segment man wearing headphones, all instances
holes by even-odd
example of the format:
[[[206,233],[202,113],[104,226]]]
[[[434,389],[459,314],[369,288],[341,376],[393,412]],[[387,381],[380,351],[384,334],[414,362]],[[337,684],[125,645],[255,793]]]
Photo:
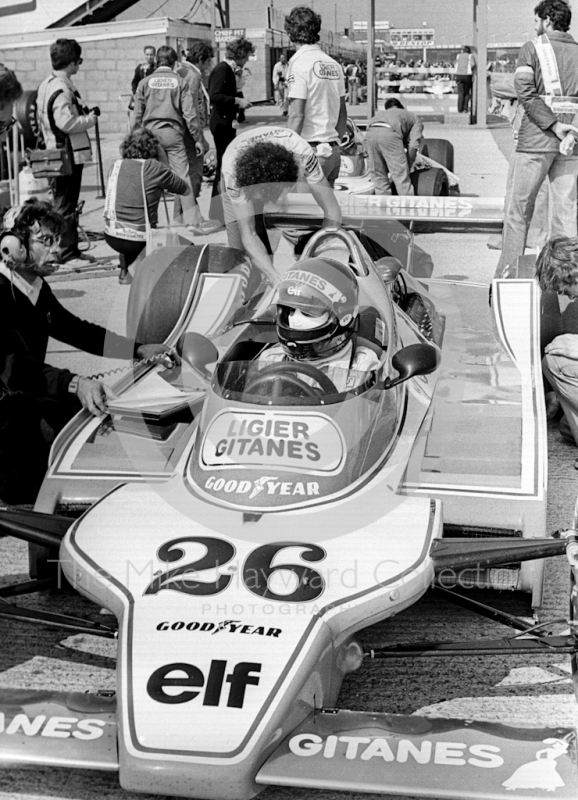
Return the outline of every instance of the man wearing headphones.
[[[83,407],[98,417],[106,412],[106,388],[101,381],[73,374],[70,370],[53,367],[44,362],[49,337],[96,355],[117,358],[158,358],[170,367],[178,358],[171,348],[163,344],[142,345],[75,316],[61,305],[44,279],[59,268],[55,260],[65,225],[63,217],[46,202],[29,200],[23,206],[10,209],[4,219],[4,230],[0,239],[0,499],[15,503],[12,483],[19,472],[19,461],[25,460],[23,467],[27,476],[36,471],[36,481],[40,480],[46,466],[49,444],[60,429]]]

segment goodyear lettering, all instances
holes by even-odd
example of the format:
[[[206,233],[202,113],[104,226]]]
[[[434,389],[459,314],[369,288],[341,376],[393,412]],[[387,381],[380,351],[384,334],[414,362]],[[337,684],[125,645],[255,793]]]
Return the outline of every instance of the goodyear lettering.
[[[0,734],[11,735],[23,735],[28,737],[41,736],[49,738],[68,738],[72,737],[82,740],[91,740],[99,738],[103,735],[103,730],[106,724],[104,720],[90,719],[80,719],[76,717],[66,717],[39,715],[32,718],[23,713],[16,715],[7,722],[4,712],[0,712]]]
[[[505,761],[499,754],[501,748],[491,745],[480,744],[468,746],[462,743],[421,740],[417,743],[408,739],[395,740],[391,738],[354,736],[346,735],[331,735],[325,738],[315,734],[303,733],[292,737],[289,742],[289,748],[293,754],[304,757],[309,757],[321,754],[325,758],[336,757],[340,759],[368,761],[377,758],[387,762],[426,764],[430,763],[448,766],[463,766],[467,764],[486,769],[500,767]]]
[[[249,499],[253,498],[262,492],[269,496],[278,494],[286,496],[319,496],[319,483],[315,481],[303,482],[285,482],[279,481],[274,477],[261,478],[254,481],[219,478],[212,476],[206,480],[205,488],[214,491],[222,491],[228,494],[246,494],[250,492]]]
[[[262,626],[256,626],[244,624],[239,620],[226,620],[219,623],[192,621],[188,622],[182,621],[178,621],[174,622],[164,621],[157,624],[156,630],[161,631],[193,631],[210,632],[212,636],[223,631],[230,633],[237,633],[245,635],[256,635],[277,638],[282,634],[282,629]]]
[[[261,664],[252,662],[242,662],[235,665],[230,673],[225,677],[227,662],[223,660],[212,660],[206,679],[202,671],[193,664],[178,662],[165,665],[154,671],[147,683],[147,692],[152,699],[160,703],[174,705],[192,701],[201,695],[201,690],[204,690],[202,706],[220,706],[224,683],[230,684],[226,706],[234,708],[243,708],[247,686],[257,686],[260,680]]]

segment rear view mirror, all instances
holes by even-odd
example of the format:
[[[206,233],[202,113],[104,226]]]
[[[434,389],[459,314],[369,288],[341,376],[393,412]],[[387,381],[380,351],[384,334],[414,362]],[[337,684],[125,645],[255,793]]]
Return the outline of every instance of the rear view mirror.
[[[432,373],[438,366],[440,358],[439,349],[426,343],[410,345],[397,352],[392,360],[392,365],[399,373],[398,377],[393,379],[387,378],[384,384],[384,389],[389,389],[404,382],[413,377],[420,375],[426,375]]]
[[[204,378],[211,381],[212,373],[206,368],[208,364],[216,362],[219,357],[219,352],[213,343],[201,334],[193,332],[187,332],[182,336],[177,345],[177,349],[183,359]]]
[[[387,284],[392,282],[398,277],[399,272],[404,268],[400,260],[391,256],[386,256],[381,258],[374,263],[375,267],[383,282]]]

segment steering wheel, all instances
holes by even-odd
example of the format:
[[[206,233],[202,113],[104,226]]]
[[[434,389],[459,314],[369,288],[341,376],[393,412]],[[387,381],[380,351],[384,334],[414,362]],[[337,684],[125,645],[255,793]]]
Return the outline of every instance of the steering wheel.
[[[247,394],[255,393],[255,390],[271,383],[285,383],[300,390],[305,397],[318,397],[322,394],[338,394],[337,389],[334,383],[319,369],[307,363],[279,362],[264,367],[249,383],[244,389]],[[314,387],[303,381],[293,373],[300,373],[316,381],[320,388]],[[280,396],[282,392],[276,391],[272,396]]]

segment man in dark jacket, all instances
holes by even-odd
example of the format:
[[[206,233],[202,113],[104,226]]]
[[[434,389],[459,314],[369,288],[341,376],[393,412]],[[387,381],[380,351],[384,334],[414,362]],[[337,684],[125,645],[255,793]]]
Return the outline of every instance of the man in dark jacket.
[[[235,70],[244,67],[250,55],[254,53],[254,45],[244,37],[228,43],[225,59],[214,68],[209,77],[209,95],[212,108],[209,123],[209,127],[214,139],[216,154],[216,169],[213,185],[210,212],[210,217],[224,222],[223,210],[219,195],[220,191],[221,169],[222,157],[228,145],[235,137],[235,130],[233,124],[238,108],[244,109],[250,107],[250,103],[242,97],[237,96],[237,86]]]
[[[550,234],[575,237],[577,233],[577,197],[578,155],[575,147],[567,155],[560,151],[560,145],[569,131],[578,134],[578,129],[571,124],[578,111],[578,44],[568,32],[571,20],[571,10],[565,0],[543,0],[534,8],[537,38],[523,45],[519,53],[514,84],[518,98],[523,110],[511,172],[511,189],[505,215],[501,256],[496,272],[496,277],[519,277],[516,268],[518,257],[524,254],[528,231],[539,189],[547,177],[549,183],[552,214]]]
[[[394,184],[398,195],[414,195],[414,190],[410,178],[410,170],[418,151],[423,132],[423,124],[420,118],[405,109],[399,100],[392,98],[385,101],[384,111],[378,112],[369,121],[365,143],[368,151],[370,172],[376,194],[385,195],[392,195],[392,183]]]
[[[98,417],[106,412],[106,390],[102,381],[76,375],[68,370],[49,366],[45,361],[49,336],[89,353],[122,359],[164,357],[172,364],[174,355],[169,347],[162,344],[142,345],[75,316],[61,305],[43,278],[59,269],[55,260],[65,220],[46,202],[30,200],[21,207],[10,209],[4,218],[4,232],[0,239],[0,422],[0,498],[6,502],[26,502],[22,493],[37,491],[45,469],[50,444],[57,432],[83,407]],[[19,479],[23,473],[28,477],[24,483]]]
[[[154,72],[156,68],[156,50],[154,46],[148,45],[144,47],[145,62],[137,65],[131,84],[131,90],[133,95],[133,99],[140,81]]]

